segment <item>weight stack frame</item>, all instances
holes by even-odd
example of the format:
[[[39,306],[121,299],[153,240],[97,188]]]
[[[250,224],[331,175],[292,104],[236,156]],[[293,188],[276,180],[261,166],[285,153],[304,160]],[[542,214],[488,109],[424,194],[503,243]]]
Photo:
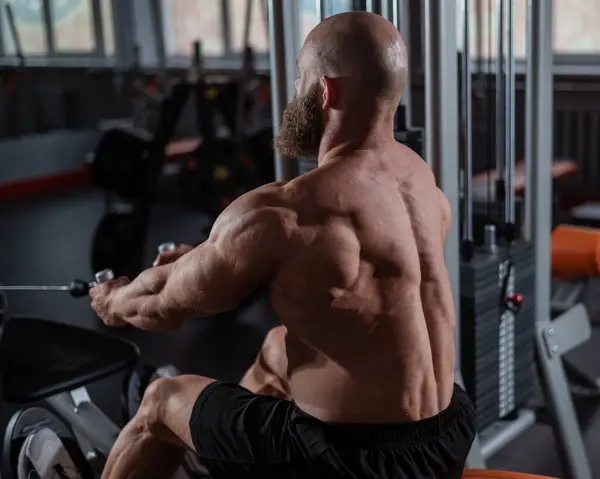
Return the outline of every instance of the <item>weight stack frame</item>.
[[[508,296],[518,292],[524,299],[521,308],[516,314],[505,306],[503,294],[504,283],[509,265],[508,253],[505,246],[499,246],[494,254],[482,248],[477,248],[471,262],[461,262],[461,348],[462,372],[466,388],[475,406],[477,427],[480,432],[499,420],[508,419],[530,400],[533,394],[535,382],[535,331],[534,290],[535,270],[533,245],[524,241],[516,241],[510,249],[512,264],[506,292]]]

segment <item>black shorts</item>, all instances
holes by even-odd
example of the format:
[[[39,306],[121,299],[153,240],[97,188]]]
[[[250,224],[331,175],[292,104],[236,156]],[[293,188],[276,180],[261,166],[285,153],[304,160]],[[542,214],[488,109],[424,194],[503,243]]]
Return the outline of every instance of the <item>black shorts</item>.
[[[192,438],[200,460],[214,479],[227,478],[235,479],[256,478],[304,479],[315,478],[331,479],[340,478],[374,479],[399,478],[420,478],[443,479],[460,478],[475,435],[475,415],[470,400],[462,389],[456,385],[450,406],[435,417],[413,423],[382,425],[328,424],[307,415],[291,402],[271,397],[257,395],[236,384],[214,382],[204,390],[194,406],[190,423]]]

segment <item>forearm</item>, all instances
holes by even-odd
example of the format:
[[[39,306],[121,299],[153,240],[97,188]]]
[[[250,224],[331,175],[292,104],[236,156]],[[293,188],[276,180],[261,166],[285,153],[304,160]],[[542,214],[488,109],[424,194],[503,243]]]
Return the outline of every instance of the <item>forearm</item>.
[[[111,311],[128,323],[142,330],[155,331],[167,331],[177,329],[182,323],[182,318],[177,308],[165,308],[164,291],[169,277],[173,269],[171,264],[149,269],[143,272],[129,284],[115,292],[111,302]]]

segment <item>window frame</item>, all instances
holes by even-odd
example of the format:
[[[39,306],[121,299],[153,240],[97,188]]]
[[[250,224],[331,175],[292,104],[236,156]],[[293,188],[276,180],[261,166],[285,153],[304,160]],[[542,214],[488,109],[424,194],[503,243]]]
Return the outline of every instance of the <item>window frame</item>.
[[[30,66],[52,67],[63,66],[69,67],[84,66],[106,66],[114,63],[113,55],[109,56],[106,55],[105,35],[102,14],[102,7],[101,0],[86,0],[90,4],[92,16],[91,28],[95,46],[92,50],[85,52],[62,50],[57,50],[55,39],[55,28],[52,22],[52,15],[51,0],[42,0],[43,6],[42,15],[44,34],[48,53],[31,55],[25,53],[26,64]],[[4,28],[6,19],[5,6],[7,1],[3,0],[0,3],[0,65],[15,66],[19,65],[19,59],[13,54],[8,55],[5,49]],[[116,4],[115,0],[110,0],[112,9],[112,20],[116,30],[114,10]],[[117,46],[115,41],[115,57]]]
[[[233,36],[230,17],[231,6],[229,0],[221,0],[221,15],[223,23],[223,41],[224,51],[223,55],[217,56],[204,56],[204,62],[206,70],[236,70],[241,68],[242,52],[234,52],[232,47],[233,41]],[[190,56],[180,55],[167,55],[167,66],[173,68],[185,68],[190,66]],[[255,69],[258,71],[268,71],[270,67],[268,52],[255,52]],[[172,41],[168,38],[173,27],[169,24],[167,15],[161,10],[162,21],[163,25],[163,34],[165,37],[165,45]],[[263,0],[253,0],[258,2],[263,3]]]

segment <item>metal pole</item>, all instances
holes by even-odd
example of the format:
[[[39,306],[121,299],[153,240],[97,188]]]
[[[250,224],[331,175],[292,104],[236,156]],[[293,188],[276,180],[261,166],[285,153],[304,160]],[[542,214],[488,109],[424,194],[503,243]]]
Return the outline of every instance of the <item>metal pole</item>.
[[[506,161],[505,176],[505,219],[508,225],[514,225],[515,221],[515,184],[514,180],[515,158],[515,64],[514,37],[514,0],[507,0],[506,13],[507,49],[505,88],[505,157]]]
[[[456,42],[457,35],[456,24],[456,0],[424,0],[425,68],[426,108],[425,112],[426,124],[427,161],[434,171],[438,184],[449,200],[453,218],[459,218],[458,157],[458,105],[457,92],[458,68]],[[445,246],[445,260],[452,289],[456,314],[455,342],[456,346],[456,370],[460,372],[460,319],[459,296],[459,229],[457,221],[453,221]]]
[[[504,153],[504,143],[501,138],[504,138],[504,87],[503,75],[504,65],[504,6],[504,0],[497,0],[497,41],[495,85],[496,89],[496,165],[497,179],[504,179],[504,166],[505,162]],[[496,195],[500,194],[497,190]]]
[[[531,136],[526,139],[530,142],[532,171],[527,180],[527,188],[531,188],[531,208],[535,213],[531,219],[531,229],[535,258],[535,284],[536,352],[541,373],[540,377],[553,423],[557,446],[563,460],[565,476],[578,479],[592,479],[591,471],[560,354],[553,354],[545,340],[550,334],[552,324],[550,307],[551,301],[551,270],[550,266],[551,250],[551,216],[552,180],[551,174],[553,147],[553,51],[552,44],[553,0],[527,0],[530,19],[531,50],[528,54],[528,60],[531,64],[532,89],[528,91],[528,104],[531,108]]]
[[[398,30],[401,30],[400,19],[400,14],[401,6],[400,4],[402,0],[393,0],[391,9],[392,8],[390,21],[394,24]]]
[[[164,30],[163,27],[162,4],[159,0],[153,0],[150,4],[150,14],[157,58],[157,63],[160,80],[160,89],[161,93],[167,93],[167,79],[168,75],[167,64],[167,59]]]
[[[15,50],[15,54],[19,60],[19,66],[24,66],[25,61],[25,57],[23,51],[21,42],[21,38],[17,27],[13,10],[11,4],[7,3],[5,6],[7,21]]]
[[[323,21],[326,17],[326,4],[325,0],[316,0],[316,17],[318,21],[319,22]]]
[[[252,21],[253,4],[253,0],[246,0],[246,6],[244,27],[243,42],[243,50],[250,45],[250,37]]]
[[[524,224],[525,228],[524,237],[527,241],[533,241],[533,183],[534,179],[533,156],[533,123],[535,119],[533,110],[534,106],[534,68],[532,58],[532,54],[534,43],[533,37],[534,29],[531,0],[528,0],[527,5],[526,34],[526,84],[525,107],[525,159],[526,167],[525,210],[525,215]]]
[[[283,11],[283,0],[269,0],[268,4],[269,10],[270,66],[271,73],[273,130],[274,136],[277,136],[287,99],[286,71],[285,58],[285,49]],[[275,169],[276,181],[283,181],[285,160],[276,150],[275,152]]]
[[[382,16],[391,22],[394,23],[393,18],[393,3],[395,3],[395,0],[382,0],[381,5],[381,16]]]
[[[410,60],[410,0],[397,0],[398,10],[398,27],[406,45],[407,50],[409,53],[409,62]],[[412,101],[411,70],[409,69],[403,94],[401,100],[401,104],[405,107],[406,119],[406,126],[408,129],[412,128]]]
[[[462,0],[463,38],[462,67],[462,133],[464,162],[463,177],[463,224],[462,237],[463,241],[472,242],[473,236],[472,185],[472,82],[471,64],[470,43],[470,0]]]

